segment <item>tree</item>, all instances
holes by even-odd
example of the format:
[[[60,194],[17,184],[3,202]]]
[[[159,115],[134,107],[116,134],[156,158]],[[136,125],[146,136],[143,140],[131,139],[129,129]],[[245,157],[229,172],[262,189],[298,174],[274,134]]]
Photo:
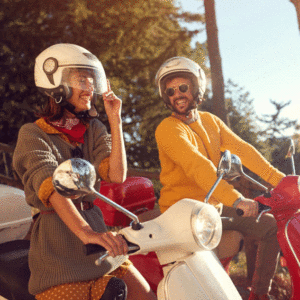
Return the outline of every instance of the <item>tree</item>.
[[[122,114],[129,164],[142,168],[158,167],[159,161],[154,136],[154,128],[168,112],[164,110],[163,103],[159,97],[154,82],[156,72],[161,64],[170,57],[180,55],[191,57],[195,56],[202,66],[205,62],[205,54],[199,45],[192,50],[190,44],[191,38],[199,31],[190,31],[180,25],[180,21],[189,22],[203,22],[203,16],[196,14],[180,13],[178,8],[168,1],[154,0],[145,1],[133,0],[124,1],[120,0],[103,0],[95,1],[79,0],[53,1],[27,0],[25,5],[21,5],[24,0],[3,0],[2,5],[2,12],[0,16],[0,25],[2,29],[0,35],[0,63],[2,73],[0,79],[1,100],[0,105],[0,141],[15,144],[18,130],[22,124],[36,120],[33,111],[35,105],[44,102],[45,98],[38,94],[33,79],[33,70],[35,57],[50,45],[63,42],[77,44],[84,47],[94,53],[101,61],[115,93],[123,99]],[[101,99],[96,103],[102,120],[107,124]]]
[[[287,130],[294,133],[292,134],[297,138],[300,128],[297,120],[292,120],[280,116],[283,109],[288,106],[292,102],[288,101],[284,102],[278,102],[270,99],[270,103],[275,106],[275,112],[272,114],[266,114],[259,118],[259,121],[265,124],[265,128],[261,131],[259,133],[260,136],[264,137],[265,149],[264,154],[272,164],[278,168],[285,173],[290,173],[290,167],[287,167],[287,161],[286,157],[288,150],[288,139],[291,137],[286,135]]]
[[[210,63],[211,71],[211,78],[213,98],[213,113],[223,120],[229,126],[229,121],[227,116],[227,112],[224,93],[224,81],[222,69],[221,57],[219,48],[218,33],[218,29],[216,20],[215,5],[215,0],[204,0],[206,26],[207,40],[208,54]]]
[[[299,32],[300,30],[300,0],[290,0],[290,1],[295,7],[297,16],[298,24]]]
[[[228,108],[228,116],[230,123],[232,131],[236,133],[237,135],[260,151],[263,149],[263,144],[258,138],[260,128],[257,122],[258,117],[254,109],[253,103],[254,99],[250,99],[250,93],[243,90],[245,89],[240,87],[234,83],[230,80],[228,80],[225,87],[225,92],[226,100]]]

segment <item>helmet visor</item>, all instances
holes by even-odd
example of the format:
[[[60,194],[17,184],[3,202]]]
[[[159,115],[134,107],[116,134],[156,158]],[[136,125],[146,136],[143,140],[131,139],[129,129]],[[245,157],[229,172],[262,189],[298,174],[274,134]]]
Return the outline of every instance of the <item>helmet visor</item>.
[[[70,67],[63,70],[62,79],[62,85],[67,86],[70,88],[74,88],[79,90],[88,92],[92,94],[96,94],[101,95],[108,90],[107,86],[107,82],[104,70],[99,68],[95,69],[96,68],[78,67]]]

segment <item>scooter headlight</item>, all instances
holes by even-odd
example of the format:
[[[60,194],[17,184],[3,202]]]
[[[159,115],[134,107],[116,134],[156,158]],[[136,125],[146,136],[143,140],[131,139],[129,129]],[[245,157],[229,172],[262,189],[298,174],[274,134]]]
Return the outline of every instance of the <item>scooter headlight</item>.
[[[192,212],[191,219],[191,223],[193,235],[196,242],[200,247],[205,249],[210,250],[216,247],[219,243],[221,238],[222,232],[222,225],[220,216],[216,209],[212,206],[208,204],[199,203],[199,205],[196,205]]]

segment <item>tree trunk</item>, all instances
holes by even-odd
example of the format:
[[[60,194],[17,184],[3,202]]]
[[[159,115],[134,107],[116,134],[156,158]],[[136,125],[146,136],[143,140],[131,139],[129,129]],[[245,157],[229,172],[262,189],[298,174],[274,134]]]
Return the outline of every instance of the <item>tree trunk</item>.
[[[298,23],[299,31],[300,33],[300,0],[290,0],[290,3],[291,1],[294,5],[296,10]]]
[[[212,87],[213,99],[213,113],[216,115],[228,125],[229,123],[225,101],[224,90],[224,80],[222,70],[221,56],[220,55],[218,37],[218,30],[216,21],[215,8],[215,0],[204,0],[205,12],[206,24],[207,42],[211,71]]]

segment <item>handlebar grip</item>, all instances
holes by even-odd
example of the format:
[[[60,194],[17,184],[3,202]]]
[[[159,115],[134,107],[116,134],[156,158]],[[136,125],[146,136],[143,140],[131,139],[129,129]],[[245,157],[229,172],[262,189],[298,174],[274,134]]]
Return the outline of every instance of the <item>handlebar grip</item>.
[[[244,213],[244,211],[243,210],[238,208],[237,210],[236,208],[236,212],[238,216],[242,216]]]
[[[108,251],[104,247],[97,244],[87,244],[83,246],[83,251],[86,256],[93,254],[99,253],[101,257],[103,255]]]
[[[269,206],[263,204],[257,201],[258,205],[258,213],[260,213],[265,210],[269,208]],[[237,210],[236,208],[236,212],[238,216],[242,216],[244,213],[244,211],[243,210],[238,208]]]

